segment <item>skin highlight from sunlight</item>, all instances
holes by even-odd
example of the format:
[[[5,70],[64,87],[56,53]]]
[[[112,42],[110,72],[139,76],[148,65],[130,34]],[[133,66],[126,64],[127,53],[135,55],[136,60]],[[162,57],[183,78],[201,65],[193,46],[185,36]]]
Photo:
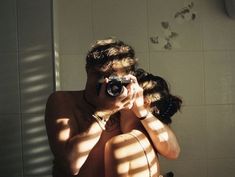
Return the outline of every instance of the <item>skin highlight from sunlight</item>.
[[[99,137],[98,135],[95,139],[95,137],[91,139],[82,141],[79,146],[79,152],[81,153],[86,152],[88,147],[90,147],[98,141]]]
[[[69,138],[70,134],[70,130],[71,129],[68,128],[64,129],[64,130],[60,132],[58,136],[59,136],[59,140],[64,141],[65,141]]]
[[[61,130],[58,136],[58,139],[61,141],[65,141],[69,138],[70,134],[70,128],[68,126],[69,119],[67,118],[62,118],[64,119],[59,119],[55,121],[57,122],[55,123],[60,124],[65,127],[64,128],[62,131]]]
[[[132,163],[136,164],[135,165],[135,168],[139,168],[143,167],[143,164],[146,164],[146,157],[143,155],[137,158],[133,159]]]
[[[160,121],[149,121],[148,124],[150,128],[154,130],[158,130],[158,131],[164,127]],[[155,119],[154,116],[153,118]]]
[[[123,146],[118,146],[119,141],[123,140],[124,139],[119,139],[115,142],[116,146],[114,151],[114,155],[118,160],[119,158],[119,164],[117,164],[117,172],[120,176],[125,175],[129,170],[129,174],[134,177],[138,177],[147,176],[145,175],[149,173],[149,168],[145,165],[148,164],[150,165],[151,171],[152,173],[157,174],[158,170],[158,168],[156,164],[154,164],[155,158],[155,152],[150,148],[149,143],[147,139],[142,137],[142,133],[137,130],[133,130],[130,134],[132,137],[127,138],[126,136],[125,141],[126,142],[130,142]],[[134,136],[134,141],[135,139],[138,141],[133,142],[133,138]],[[131,159],[131,161],[126,161],[126,159]],[[135,138],[139,137],[138,138],[138,140]],[[130,169],[128,169],[131,168],[131,172]]]
[[[137,150],[133,151],[133,148],[134,150],[137,144],[135,142],[134,144],[130,144],[125,146],[120,147],[114,150],[114,156],[119,159],[126,157],[126,155],[127,151],[129,156],[130,156],[135,154],[139,152],[137,152],[135,151]]]
[[[77,169],[80,169],[80,168],[84,162],[87,158],[88,154],[86,155],[85,155],[79,158],[80,159],[76,161],[76,165],[75,165]],[[78,170],[78,171],[79,171],[80,170]],[[75,175],[76,175],[76,174],[75,173]]]
[[[167,132],[163,132],[158,135],[159,137],[160,142],[168,141],[169,137],[169,136]]]
[[[128,162],[123,162],[125,163],[118,164],[117,169],[117,173],[120,174],[124,174],[128,172],[129,167],[128,166]]]

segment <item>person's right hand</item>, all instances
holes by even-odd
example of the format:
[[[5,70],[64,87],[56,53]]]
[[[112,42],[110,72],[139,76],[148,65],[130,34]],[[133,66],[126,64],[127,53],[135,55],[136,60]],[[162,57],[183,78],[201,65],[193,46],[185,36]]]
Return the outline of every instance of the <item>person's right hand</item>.
[[[98,112],[104,112],[107,114],[111,115],[121,110],[122,109],[131,107],[131,104],[133,104],[133,100],[132,102],[133,97],[132,92],[129,92],[129,88],[128,90],[125,86],[123,86],[123,90],[121,94],[115,97],[113,97],[109,96],[106,92],[106,87],[109,79],[105,78],[98,96],[96,102],[96,107]]]

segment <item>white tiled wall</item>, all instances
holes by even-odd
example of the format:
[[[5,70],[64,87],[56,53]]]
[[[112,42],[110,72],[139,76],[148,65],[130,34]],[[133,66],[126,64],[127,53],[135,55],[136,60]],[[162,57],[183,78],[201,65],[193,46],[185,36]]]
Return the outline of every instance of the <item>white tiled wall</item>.
[[[60,52],[62,55],[67,54],[69,54],[86,53],[89,47],[92,40],[93,40],[92,36],[93,36],[92,16],[91,11],[92,7],[91,4],[91,0],[72,0],[68,2],[63,0],[59,0],[56,2],[58,5],[58,25],[60,45]]]
[[[139,59],[140,66],[153,73],[161,76],[167,80],[173,93],[183,97],[183,107],[181,113],[177,113],[174,117],[172,126],[175,131],[181,145],[182,151],[180,158],[176,161],[172,161],[161,158],[162,172],[171,171],[175,172],[175,176],[184,177],[192,176],[201,177],[233,176],[233,168],[235,165],[235,156],[234,152],[235,140],[234,136],[235,132],[235,119],[234,112],[235,96],[234,92],[235,88],[235,20],[228,17],[225,12],[223,0],[134,0],[124,1],[106,0],[96,1],[92,0],[86,1],[78,1],[74,0],[67,2],[68,1],[58,0],[57,22],[60,26],[55,30],[58,34],[60,58],[61,89],[72,90],[80,89],[84,88],[86,77],[84,69],[85,61],[85,55],[91,42],[95,40],[111,36],[115,36],[133,46]],[[175,32],[179,35],[173,40],[173,48],[170,50],[165,50],[162,46],[151,43],[149,37],[158,36],[164,39],[167,34],[161,26],[161,22],[169,22],[171,31]],[[192,11],[197,15],[195,20],[181,20],[174,18],[175,13],[190,4],[192,1],[194,4]]]
[[[52,16],[51,1],[45,0],[36,1],[26,0],[1,0],[0,5],[0,94],[0,177],[22,177],[45,176],[49,177],[51,173],[51,162],[52,160],[45,132],[44,119],[44,111],[47,98],[54,88],[53,70],[52,39]]]
[[[20,60],[19,64],[20,72],[20,77],[21,85],[20,83],[21,95],[21,112],[24,113],[43,113],[45,108],[45,102],[48,96],[48,91],[52,91],[53,89],[53,70],[52,51],[46,50],[44,51],[38,50],[36,51],[24,51],[19,53]]]
[[[93,1],[92,7],[93,21],[93,27],[94,39],[98,39],[107,37],[114,36],[121,39],[125,39],[125,43],[126,42],[134,47],[136,52],[148,52],[147,25],[147,12],[146,1],[140,0],[129,0],[128,2],[125,0],[114,1],[106,0],[102,0],[100,1]]]
[[[194,2],[194,11],[198,11],[199,7],[197,1],[179,0],[175,1],[169,0],[149,0],[148,3],[148,9],[149,31],[149,37],[155,36],[159,36],[160,38],[164,38],[165,35],[166,37],[165,31],[161,26],[161,22],[169,22],[171,31],[178,33],[178,37],[176,38],[175,43],[173,50],[188,51],[202,50],[202,32],[201,34],[202,29],[201,18],[202,18],[199,13],[195,21],[183,21],[181,22],[175,18],[174,17],[176,12],[177,12],[191,2]],[[150,44],[150,51],[156,51],[163,50],[162,47],[158,47],[158,46],[151,43]]]
[[[181,154],[179,158],[180,161],[195,160],[202,160],[206,161],[207,153],[207,136],[205,136],[207,132],[206,128],[206,111],[204,106],[186,106],[182,108],[182,113],[177,113],[173,119],[173,121],[174,121],[172,125],[173,129],[177,132],[177,134],[181,147]],[[196,149],[197,150],[192,150],[192,149]]]
[[[60,69],[62,74],[61,75],[61,80],[64,82],[61,82],[61,87],[66,90],[69,89],[73,88],[74,89],[81,89],[85,88],[86,78],[85,63],[85,59],[84,61],[85,55],[84,53],[84,55],[80,54],[81,55],[61,55]],[[76,78],[73,76],[77,76]],[[70,68],[69,70],[67,69]]]
[[[178,51],[176,52],[172,51],[164,52],[158,51],[160,52],[150,52],[150,72],[156,75],[160,75],[168,81],[172,93],[182,96],[185,105],[199,105],[204,104],[204,71],[203,56],[203,52]]]
[[[51,1],[46,0],[34,1],[25,0],[21,0],[17,2],[18,12],[18,23],[19,43],[20,41],[19,50],[22,51],[37,51],[42,50],[40,51],[50,50],[52,46],[52,39],[51,37],[52,33],[51,28],[52,30],[51,11],[51,4],[50,6]]]
[[[235,51],[230,51],[224,50],[222,51],[206,51],[205,54],[205,83],[206,103],[209,104],[214,104],[212,103],[221,104],[231,104],[235,103],[235,92],[234,94],[235,86],[235,69],[234,71],[235,63]]]
[[[17,48],[17,34],[16,25],[17,27],[16,20],[16,1],[14,0],[2,0],[1,2],[2,5],[3,3],[5,4],[0,6],[0,29],[0,34],[4,34],[5,35],[1,35],[0,46],[0,52],[11,52],[16,50]],[[8,18],[5,18],[6,17]]]
[[[1,82],[0,87],[1,92],[0,97],[0,105],[4,105],[5,106],[0,106],[0,112],[3,114],[18,114],[20,113],[19,106],[19,96],[20,98],[19,91],[19,78],[18,73],[19,71],[17,65],[17,54],[16,50],[11,52],[3,53],[0,52],[0,59],[5,61],[0,63],[0,80],[5,82]]]
[[[23,147],[24,167],[24,176],[41,176],[46,175],[44,176],[51,174],[52,162],[52,157],[50,149],[48,145],[47,137],[45,128],[44,117],[42,114],[23,114],[22,117],[22,125],[23,143],[22,141],[24,148]]]
[[[203,32],[204,50],[234,50],[235,48],[235,32],[234,19],[230,19],[225,13],[223,1],[221,0],[207,0],[201,2],[201,9],[203,17],[204,18],[201,18],[203,26]]]
[[[216,158],[223,159],[234,159],[235,157],[235,153],[233,149],[235,149],[233,147],[235,143],[235,139],[233,136],[235,133],[235,124],[233,118],[234,120],[235,106],[233,105],[228,105],[224,104],[226,105],[213,105],[207,106],[206,110],[207,118],[207,133],[208,157],[209,160],[219,160]]]

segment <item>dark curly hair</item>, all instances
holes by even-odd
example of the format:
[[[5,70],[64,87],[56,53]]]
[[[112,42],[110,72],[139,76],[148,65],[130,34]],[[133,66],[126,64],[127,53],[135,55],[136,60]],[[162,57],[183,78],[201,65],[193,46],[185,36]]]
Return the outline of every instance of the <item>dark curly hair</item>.
[[[144,91],[144,96],[150,103],[150,109],[153,115],[155,116],[161,121],[166,124],[170,124],[172,122],[171,118],[176,112],[180,110],[182,102],[182,100],[178,97],[171,94],[170,93],[169,88],[166,81],[162,78],[158,76],[155,76],[139,68],[139,69],[136,70],[135,75],[137,78],[138,82],[143,89]]]
[[[126,44],[122,41],[113,39],[114,38],[108,38],[110,39],[101,40],[97,40],[96,42],[88,53],[86,59],[86,69],[95,68],[102,71],[106,71],[111,70],[115,72],[116,69],[121,70],[122,70],[127,73],[128,73],[135,70],[137,63],[137,61],[135,57],[135,53],[132,47],[131,46]]]

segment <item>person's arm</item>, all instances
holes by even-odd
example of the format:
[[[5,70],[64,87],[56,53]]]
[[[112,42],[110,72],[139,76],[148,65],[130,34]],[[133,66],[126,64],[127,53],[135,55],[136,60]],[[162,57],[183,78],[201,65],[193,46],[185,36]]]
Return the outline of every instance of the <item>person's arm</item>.
[[[180,153],[180,147],[178,143],[177,139],[174,133],[171,128],[167,125],[163,123],[153,115],[152,115],[150,111],[147,115],[147,117],[141,120],[140,120],[145,129],[149,135],[151,139],[156,150],[162,155],[167,158],[172,159],[177,159]]]
[[[46,127],[50,146],[53,153],[56,159],[64,169],[69,174],[75,175],[79,173],[79,171],[85,162],[90,152],[100,138],[101,131],[97,124],[94,124],[98,127],[90,127],[88,131],[89,137],[82,134],[78,134],[77,131],[76,123],[75,119],[70,111],[71,110],[69,102],[71,101],[66,95],[66,93],[56,92],[49,97],[46,107],[45,118]]]
[[[135,114],[140,120],[150,137],[153,143],[155,149],[162,155],[167,158],[172,159],[177,159],[180,153],[180,147],[178,143],[177,139],[174,133],[171,128],[167,125],[163,123],[152,114],[149,110],[145,108],[144,104],[143,89],[137,84],[135,88],[136,90],[136,99],[133,105],[132,109]]]

